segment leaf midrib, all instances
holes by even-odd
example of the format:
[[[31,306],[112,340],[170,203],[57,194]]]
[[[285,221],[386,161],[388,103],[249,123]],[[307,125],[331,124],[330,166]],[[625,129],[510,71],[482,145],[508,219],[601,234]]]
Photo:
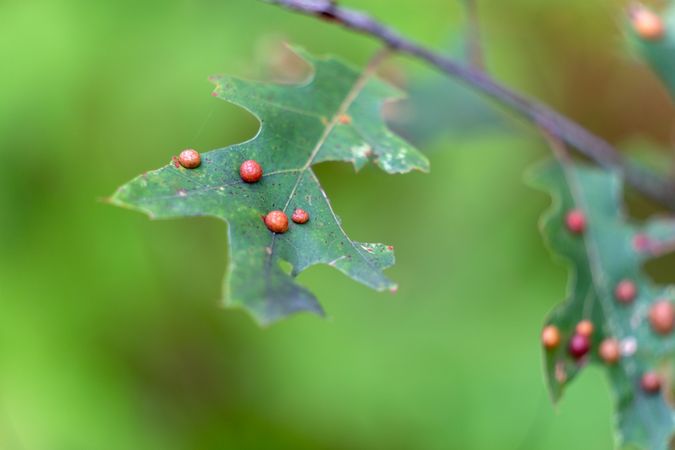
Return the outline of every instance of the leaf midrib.
[[[285,214],[293,198],[302,179],[306,172],[311,166],[316,157],[330,135],[335,128],[341,116],[347,112],[352,104],[364,88],[370,78],[374,73],[382,58],[383,54],[378,52],[357,79],[327,124],[304,165],[298,171],[298,175],[295,183],[282,210]],[[270,247],[271,251],[268,253],[265,268],[265,279],[269,278],[269,273],[271,268],[272,258],[275,254],[276,240],[277,234],[273,232]],[[329,203],[329,208],[336,222],[343,235],[367,264],[372,268],[372,263],[360,252],[355,247],[353,241],[349,239],[337,220]],[[318,181],[312,171],[310,170],[319,185]],[[270,289],[268,283],[266,289]]]

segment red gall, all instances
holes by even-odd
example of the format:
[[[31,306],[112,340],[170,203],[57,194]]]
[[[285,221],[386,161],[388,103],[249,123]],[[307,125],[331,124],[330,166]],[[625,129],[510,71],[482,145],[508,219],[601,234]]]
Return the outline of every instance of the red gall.
[[[263,170],[260,164],[254,160],[247,160],[242,163],[240,167],[240,176],[243,181],[247,183],[256,183],[262,178],[263,174]]]

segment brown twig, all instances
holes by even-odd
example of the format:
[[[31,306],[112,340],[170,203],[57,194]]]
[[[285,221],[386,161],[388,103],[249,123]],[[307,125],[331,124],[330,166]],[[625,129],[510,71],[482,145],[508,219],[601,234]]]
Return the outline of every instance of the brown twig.
[[[377,39],[396,51],[426,62],[453,78],[459,79],[469,86],[519,114],[603,167],[621,171],[629,183],[645,196],[675,211],[675,183],[639,166],[630,163],[607,141],[589,131],[574,121],[540,102],[525,97],[497,82],[479,68],[466,65],[405,38],[393,29],[382,24],[362,12],[340,7],[330,0],[262,0],[268,3],[279,5],[301,13],[325,19],[338,23],[349,29],[360,32]]]

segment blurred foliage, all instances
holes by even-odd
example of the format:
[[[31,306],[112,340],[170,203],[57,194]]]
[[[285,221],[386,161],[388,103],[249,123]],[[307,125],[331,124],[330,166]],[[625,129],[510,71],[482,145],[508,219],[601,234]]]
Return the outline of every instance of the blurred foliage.
[[[386,112],[393,130],[417,145],[429,147],[439,140],[443,140],[463,138],[467,139],[491,133],[504,134],[510,130],[506,117],[484,96],[473,90],[463,83],[448,77],[444,73],[437,72],[423,76],[417,76],[403,83],[408,97],[390,105]],[[466,17],[462,29],[455,33],[447,47],[446,53],[465,64],[481,64],[483,61],[471,61],[475,59],[482,59],[479,29],[475,31],[477,38],[469,33],[470,20]],[[470,42],[477,42],[476,48],[471,47]]]
[[[641,377],[648,372],[662,369],[662,377],[667,380],[673,365],[674,336],[656,333],[650,324],[649,310],[657,301],[671,298],[673,286],[656,286],[643,270],[643,265],[662,251],[654,251],[672,242],[675,231],[675,220],[656,218],[640,225],[626,219],[622,201],[624,185],[620,174],[581,165],[562,165],[555,161],[537,167],[530,176],[534,185],[550,193],[554,204],[542,217],[541,228],[551,249],[569,268],[568,298],[551,313],[545,321],[560,330],[563,340],[558,347],[545,352],[547,381],[554,401],[559,401],[572,382],[590,363],[597,364],[607,371],[615,397],[616,406],[618,449],[631,444],[641,449],[668,450],[673,431],[673,412],[668,401],[672,392],[656,395],[644,391],[640,386]],[[590,352],[582,358],[573,358],[569,350],[577,326],[584,319],[593,324]],[[615,339],[625,350],[633,346],[632,351],[623,351],[620,361],[610,365],[601,358],[600,344],[607,339]],[[566,215],[573,210],[582,211],[587,223],[582,236],[569,231],[566,225]],[[616,287],[624,280],[630,280],[637,292],[629,305],[616,299]],[[644,242],[644,248],[636,247],[637,236]]]
[[[255,134],[257,122],[243,110],[211,98],[207,75],[223,73],[253,74],[267,36],[281,36],[316,53],[334,53],[361,65],[377,46],[365,38],[249,0],[195,0],[88,2],[81,0],[5,0],[0,3],[0,99],[0,233],[4,237],[0,258],[0,448],[11,450],[226,449],[530,449],[611,448],[611,402],[604,376],[593,370],[577,382],[555,413],[543,384],[538,337],[543,316],[564,296],[565,270],[551,263],[537,232],[536,219],[549,201],[521,184],[522,168],[548,151],[533,135],[486,135],[466,140],[445,139],[433,144],[432,174],[390,177],[368,169],[358,174],[341,164],[323,164],[317,171],[350,235],[362,241],[374,236],[396,245],[398,264],[388,274],[402,286],[396,296],[373,293],[326,268],[316,267],[299,277],[327,305],[330,321],[302,315],[262,331],[244,314],[217,307],[226,260],[225,225],[209,218],[158,222],[96,201],[145,168],[158,166],[183,147],[210,149],[241,141]],[[513,87],[542,98],[615,142],[641,134],[660,144],[670,144],[673,108],[658,80],[625,54],[616,1],[548,0],[483,1],[480,6],[491,73]],[[440,43],[461,20],[461,4],[439,0],[351,0],[344,3],[363,8],[431,46]],[[428,73],[422,66],[397,57],[392,63],[410,76]],[[651,268],[667,278],[675,260]],[[636,203],[633,211],[640,213],[650,205]]]

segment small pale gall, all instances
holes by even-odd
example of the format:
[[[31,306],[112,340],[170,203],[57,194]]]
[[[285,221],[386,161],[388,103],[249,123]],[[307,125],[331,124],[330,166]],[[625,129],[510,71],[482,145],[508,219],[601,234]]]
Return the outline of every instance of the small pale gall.
[[[253,160],[247,160],[242,163],[240,167],[240,176],[243,181],[247,183],[256,183],[262,178],[263,174],[263,170],[259,163]]]
[[[603,340],[599,348],[599,355],[607,364],[612,365],[617,363],[621,357],[620,344],[618,340],[611,338]]]
[[[631,21],[635,31],[642,39],[649,40],[657,40],[662,38],[665,32],[665,28],[662,18],[654,12],[644,7],[637,7],[631,14]]]
[[[672,331],[675,324],[675,309],[670,301],[666,300],[660,300],[651,307],[649,314],[649,318],[652,329],[656,332],[662,335],[668,334]]]
[[[553,325],[547,325],[543,330],[541,336],[541,340],[544,347],[548,350],[552,350],[558,347],[560,343],[561,339],[560,333],[557,327]]]
[[[298,224],[304,224],[308,222],[310,217],[308,213],[304,210],[299,208],[296,208],[292,216],[293,223],[294,222]]]
[[[201,163],[201,158],[200,153],[193,149],[187,149],[182,151],[179,155],[178,160],[180,164],[184,167],[188,169],[193,169],[199,167]]]
[[[591,321],[587,320],[583,320],[577,324],[576,329],[576,333],[585,337],[590,338],[593,333],[594,329],[594,327]]]
[[[640,384],[643,391],[649,394],[654,394],[658,393],[661,389],[661,379],[657,373],[651,372],[647,372],[642,376]]]
[[[643,234],[636,234],[633,239],[633,245],[636,251],[641,252],[645,252],[649,251],[652,245],[651,239],[647,235]]]
[[[338,122],[343,125],[346,125],[351,124],[352,120],[350,116],[346,114],[341,114],[338,118]]]
[[[586,228],[586,219],[584,213],[580,210],[576,209],[568,212],[566,216],[566,226],[568,230],[572,233],[576,234],[580,234],[584,232]]]
[[[632,281],[628,280],[621,280],[617,285],[615,289],[615,297],[617,301],[624,304],[628,304],[633,302],[637,295],[637,289],[635,285]]]
[[[575,359],[580,359],[586,355],[590,349],[590,341],[588,337],[579,334],[575,334],[572,338],[569,343],[568,349],[571,356]]]
[[[265,224],[270,231],[281,234],[286,232],[288,229],[288,224],[289,226],[287,215],[283,211],[275,210],[270,212],[265,216],[264,220]]]

